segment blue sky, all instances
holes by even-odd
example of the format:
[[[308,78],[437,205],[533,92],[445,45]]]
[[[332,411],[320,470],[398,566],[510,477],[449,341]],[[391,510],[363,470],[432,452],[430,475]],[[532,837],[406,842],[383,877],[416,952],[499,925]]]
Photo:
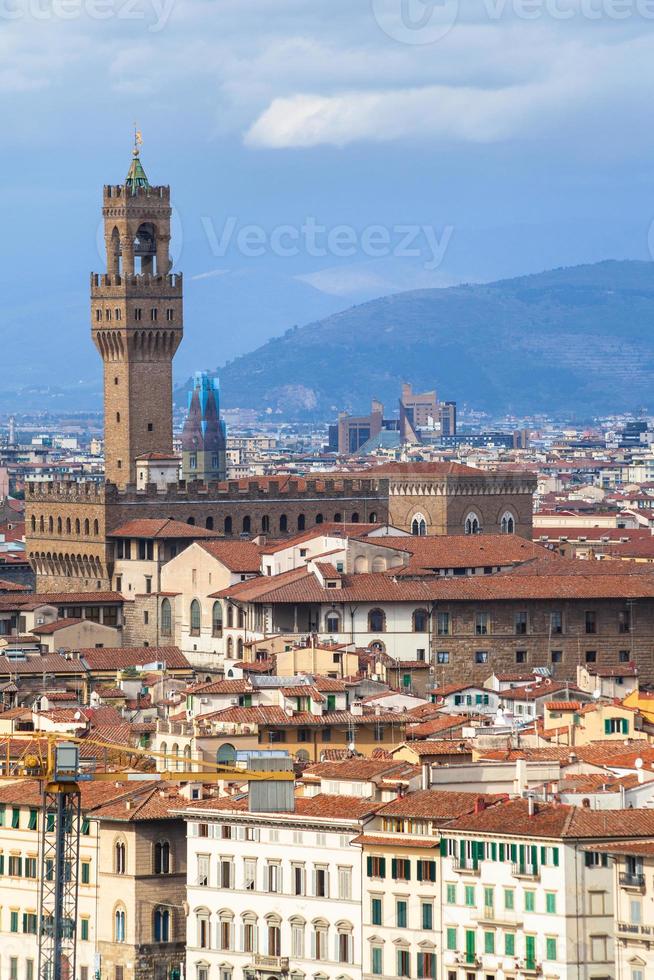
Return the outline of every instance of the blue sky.
[[[41,381],[54,369],[63,387],[99,380],[99,366],[88,336],[88,271],[102,267],[97,246],[101,184],[123,180],[129,163],[133,120],[143,132],[142,159],[151,181],[173,185],[177,264],[186,274],[186,338],[177,358],[178,377],[221,363],[294,325],[394,290],[497,278],[605,258],[649,258],[648,235],[654,212],[651,99],[654,64],[654,0],[256,0],[0,0],[0,102],[2,114],[0,279],[6,330],[5,362],[16,385]],[[307,227],[323,229],[310,240]]]

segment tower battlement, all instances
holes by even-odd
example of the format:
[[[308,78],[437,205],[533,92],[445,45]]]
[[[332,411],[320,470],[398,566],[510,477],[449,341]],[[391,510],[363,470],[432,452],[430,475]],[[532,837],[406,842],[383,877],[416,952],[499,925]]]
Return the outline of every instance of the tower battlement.
[[[183,280],[182,273],[153,274],[148,273],[129,275],[124,275],[117,273],[98,273],[92,272],[90,281],[92,298],[110,298],[123,296],[126,291],[135,296],[147,296],[178,298],[182,298]]]
[[[89,481],[56,481],[54,482],[28,482],[26,488],[26,499],[28,503],[37,502],[54,503],[59,502],[64,503],[79,502],[101,504],[105,502],[105,484],[101,482]]]
[[[156,198],[168,205],[170,201],[170,185],[140,187],[138,186],[131,188],[122,183],[118,185],[104,185],[103,192],[103,201],[106,206],[115,206],[118,201],[123,206],[135,199],[147,199],[149,203],[156,203]]]

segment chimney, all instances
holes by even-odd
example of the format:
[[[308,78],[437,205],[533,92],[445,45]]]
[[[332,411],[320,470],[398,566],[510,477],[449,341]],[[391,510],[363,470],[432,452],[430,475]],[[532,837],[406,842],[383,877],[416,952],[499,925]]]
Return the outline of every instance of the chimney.
[[[421,773],[421,786],[422,790],[428,790],[430,787],[430,781],[431,767],[429,763],[423,763]]]
[[[485,810],[486,806],[486,803],[483,797],[477,797],[475,801],[474,809],[474,813],[478,814]]]
[[[531,794],[528,798],[528,813],[529,817],[534,817],[537,812],[536,800]]]

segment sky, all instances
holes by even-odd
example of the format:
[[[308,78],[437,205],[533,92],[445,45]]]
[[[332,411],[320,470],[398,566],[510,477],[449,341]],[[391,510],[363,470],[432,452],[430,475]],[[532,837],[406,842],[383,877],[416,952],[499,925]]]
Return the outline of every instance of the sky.
[[[0,276],[6,384],[12,391],[48,383],[96,390],[100,363],[89,340],[88,272],[104,267],[99,248],[101,185],[123,181],[129,164],[135,121],[143,134],[142,161],[151,181],[173,187],[175,265],[185,273],[186,336],[175,365],[180,380],[198,368],[213,368],[293,326],[393,291],[489,280],[608,258],[649,258],[654,203],[651,95],[654,78],[654,0],[0,0],[0,101],[4,149],[0,155]]]

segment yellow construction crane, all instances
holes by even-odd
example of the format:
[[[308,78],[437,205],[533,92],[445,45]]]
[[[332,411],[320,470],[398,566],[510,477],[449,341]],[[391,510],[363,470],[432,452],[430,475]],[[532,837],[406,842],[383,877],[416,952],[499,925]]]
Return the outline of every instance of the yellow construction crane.
[[[36,780],[41,784],[42,800],[40,831],[40,860],[38,934],[38,980],[75,980],[75,968],[81,800],[80,784],[86,782],[164,780],[178,782],[216,782],[220,781],[289,783],[294,780],[291,760],[283,757],[261,759],[262,769],[242,769],[238,767],[189,759],[185,757],[86,737],[67,736],[60,733],[29,732],[0,736],[0,781]],[[81,744],[112,752],[120,758],[125,756],[160,759],[174,763],[175,768],[160,772],[83,769],[80,763]],[[19,753],[12,752],[12,743],[26,742],[24,750]],[[176,766],[187,766],[190,761],[193,768],[185,769]]]

